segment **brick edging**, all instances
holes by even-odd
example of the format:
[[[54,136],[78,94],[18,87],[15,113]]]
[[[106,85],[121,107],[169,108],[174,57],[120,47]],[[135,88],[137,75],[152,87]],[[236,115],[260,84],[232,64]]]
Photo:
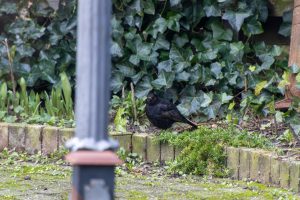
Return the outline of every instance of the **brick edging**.
[[[226,164],[231,172],[231,178],[240,180],[244,180],[244,179],[256,181],[269,185],[279,186],[284,188],[291,189],[295,192],[300,192],[300,161],[293,160],[278,156],[273,152],[257,149],[244,148],[226,147],[227,160]],[[38,125],[31,125],[12,123],[0,123],[0,152],[5,148],[15,149],[19,151],[25,151],[30,154],[41,152],[44,154],[48,154],[60,149],[63,148],[66,141],[74,136],[74,128],[61,128]],[[123,147],[126,151],[139,154],[146,160],[150,162],[155,161],[161,161],[174,160],[182,150],[161,142],[155,141],[153,136],[146,134],[118,133],[110,133],[111,137],[118,140],[121,147]]]

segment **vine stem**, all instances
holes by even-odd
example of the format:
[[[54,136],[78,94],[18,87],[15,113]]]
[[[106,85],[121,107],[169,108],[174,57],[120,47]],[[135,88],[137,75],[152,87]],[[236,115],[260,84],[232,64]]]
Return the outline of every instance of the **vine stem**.
[[[3,41],[2,42],[6,48],[8,60],[9,62],[10,74],[11,82],[12,80],[13,91],[14,97],[16,93],[16,86],[14,74],[13,67],[13,59],[11,55],[9,45],[7,39],[6,39]]]
[[[136,123],[137,119],[137,113],[136,106],[135,97],[134,86],[132,82],[130,83],[131,91],[131,95],[132,107],[134,116],[134,120]]]

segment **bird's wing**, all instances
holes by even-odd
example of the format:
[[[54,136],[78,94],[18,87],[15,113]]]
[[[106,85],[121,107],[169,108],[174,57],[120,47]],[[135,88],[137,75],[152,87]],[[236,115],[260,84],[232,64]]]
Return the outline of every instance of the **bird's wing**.
[[[162,102],[160,106],[161,110],[161,115],[164,117],[174,121],[180,122],[185,121],[185,117],[181,114],[175,105],[169,102]]]

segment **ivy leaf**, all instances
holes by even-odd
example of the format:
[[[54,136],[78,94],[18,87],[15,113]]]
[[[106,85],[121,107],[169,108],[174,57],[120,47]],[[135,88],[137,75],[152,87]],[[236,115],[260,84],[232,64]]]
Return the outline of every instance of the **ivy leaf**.
[[[182,72],[177,74],[176,75],[176,80],[180,82],[181,81],[183,81],[187,82],[189,80],[190,74],[185,71]]]
[[[205,6],[204,9],[206,16],[207,17],[212,17],[210,16],[216,17],[221,16],[221,10],[215,5],[211,5],[209,6]]]
[[[169,17],[167,21],[167,25],[168,29],[173,30],[171,31],[179,32],[180,30],[180,25],[179,21],[181,17],[181,15],[179,14],[175,14],[177,15],[173,15]]]
[[[176,62],[182,62],[184,61],[184,57],[183,56],[179,50],[178,48],[177,48],[173,45],[170,51],[169,55],[170,59]]]
[[[219,25],[215,23],[214,22],[211,26],[213,33],[213,38],[219,40],[231,41],[233,36],[233,32],[229,29],[225,29]]]
[[[182,72],[184,69],[190,66],[190,63],[188,62],[181,62],[177,63],[174,67],[175,72],[178,73]]]
[[[230,43],[230,56],[231,54],[234,59],[232,60],[241,61],[242,61],[242,59],[244,55],[244,44],[240,41],[238,42],[236,42]]]
[[[135,75],[136,73],[135,69],[132,67],[120,64],[117,64],[116,66],[123,76],[127,77],[131,77]]]
[[[147,1],[143,1],[144,7],[144,12],[147,14],[154,15],[155,13],[155,7],[152,0],[145,0]]]
[[[221,103],[224,104],[229,103],[229,101],[233,99],[233,96],[229,95],[225,94],[227,93],[222,93],[221,96]]]
[[[271,50],[270,53],[272,56],[280,56],[282,52],[282,48],[281,47],[277,45],[273,45]]]
[[[161,17],[157,18],[159,19],[156,19],[151,30],[148,32],[154,37],[152,38],[157,38],[157,34],[159,33],[164,34],[164,33],[167,29],[168,27],[168,23],[166,19]]]
[[[291,68],[290,68],[292,73],[295,74],[299,72],[300,70],[299,66],[295,63],[294,62],[291,66]]]
[[[157,39],[154,46],[154,50],[162,49],[167,50],[171,49],[170,48],[170,42],[168,40],[167,41],[163,35],[160,35]]]
[[[268,82],[267,81],[263,81],[259,83],[255,86],[255,95],[258,96],[261,92],[262,89],[265,88]]]
[[[222,68],[221,64],[219,62],[215,62],[211,64],[211,71],[215,78],[218,79],[222,78],[222,71],[221,73]]]
[[[138,55],[131,55],[129,59],[129,62],[136,66],[139,65],[140,61],[140,59]]]
[[[290,36],[291,32],[292,21],[292,17],[293,13],[292,10],[290,10],[288,11],[283,13],[283,14],[282,18],[283,22],[280,26],[278,33],[281,35],[285,36],[286,37]]]
[[[136,87],[136,90],[135,94],[137,98],[140,98],[146,96],[153,88],[151,84],[150,78],[147,76],[145,76],[142,80]]]
[[[159,90],[160,89],[164,87],[166,88],[170,88],[172,85],[175,78],[175,73],[173,72],[169,72],[161,71],[158,76],[158,78],[153,81],[152,82],[153,86],[157,89]]]
[[[171,7],[175,6],[181,3],[181,0],[170,0],[170,3]]]
[[[116,93],[120,91],[123,86],[123,82],[124,78],[122,74],[120,73],[113,73],[111,80],[111,88],[114,93]]]
[[[176,45],[181,48],[182,47],[189,42],[188,36],[185,34],[180,35],[180,36],[176,34],[175,33],[174,37]]]
[[[253,17],[248,22],[243,25],[243,31],[249,38],[251,35],[255,35],[263,33],[263,31],[264,31],[261,23],[257,20],[255,19],[257,18]]]
[[[172,60],[168,60],[160,62],[157,66],[158,71],[161,72],[163,70],[166,72],[170,72],[172,71],[172,67],[173,63]]]
[[[111,55],[114,57],[122,57],[123,55],[123,51],[119,45],[118,43],[114,42],[112,42],[111,51]]]
[[[137,46],[137,53],[138,57],[142,60],[146,60],[145,61],[149,60],[149,55],[150,55],[153,44],[151,43],[139,43]]]
[[[272,56],[267,54],[263,54],[263,55],[258,56],[261,61],[263,62],[261,66],[261,70],[264,69],[270,69],[270,67],[275,61],[275,60]]]
[[[141,13],[142,9],[141,2],[140,0],[134,0],[132,4],[131,3],[130,8],[136,12],[137,13]]]
[[[249,12],[236,12],[229,10],[228,9],[222,17],[222,19],[227,20],[233,29],[237,32],[239,32],[240,29],[243,24],[245,19],[251,15],[251,13]]]
[[[1,13],[10,14],[17,14],[18,12],[17,8],[17,4],[12,2],[1,2],[0,11]]]
[[[200,92],[202,98],[201,99],[200,107],[205,107],[209,106],[212,101],[212,97],[211,95],[207,95],[205,92],[201,91]]]
[[[31,57],[35,51],[35,49],[34,49],[28,44],[21,44],[23,45],[19,45],[17,48],[17,52],[20,54],[21,57]]]

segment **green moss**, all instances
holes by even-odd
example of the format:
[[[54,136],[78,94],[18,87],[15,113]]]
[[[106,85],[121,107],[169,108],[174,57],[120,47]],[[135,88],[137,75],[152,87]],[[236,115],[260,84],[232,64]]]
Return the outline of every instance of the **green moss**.
[[[172,172],[202,175],[213,175],[219,177],[225,177],[229,175],[229,173],[225,166],[226,157],[225,146],[242,147],[255,147],[269,149],[273,147],[271,141],[259,134],[250,133],[233,128],[220,128],[212,129],[204,126],[192,132],[187,131],[178,135],[168,132],[164,132],[160,134],[157,139],[163,142],[169,143],[177,148],[184,148],[176,158],[176,160],[171,167]]]
[[[17,200],[17,198],[13,196],[9,195],[2,195],[4,196],[0,195],[0,199],[3,200]]]
[[[133,200],[147,200],[148,198],[146,194],[140,191],[129,191],[128,194],[127,198]]]

